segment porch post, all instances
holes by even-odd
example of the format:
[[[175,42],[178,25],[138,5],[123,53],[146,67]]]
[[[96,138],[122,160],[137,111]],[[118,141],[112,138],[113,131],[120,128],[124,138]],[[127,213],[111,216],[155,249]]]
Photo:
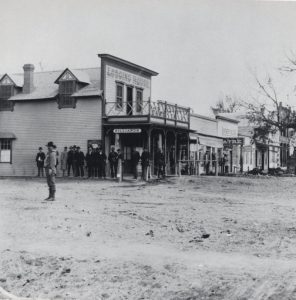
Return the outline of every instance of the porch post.
[[[177,136],[178,136],[177,132],[174,132],[175,140],[175,148],[174,159],[175,171],[175,175],[178,175],[177,168]]]
[[[167,130],[164,130],[164,158],[165,162],[164,160],[165,165],[164,168],[165,176],[167,176]]]
[[[149,161],[151,162],[152,155],[151,152],[151,131],[152,131],[150,127],[147,131],[148,140],[147,143],[147,148],[149,155]],[[150,173],[150,179],[151,177],[152,173],[151,175],[152,164],[150,162],[150,167],[146,168],[149,169],[150,169],[149,171],[148,178]]]
[[[240,151],[240,172],[242,175],[243,171],[243,145],[241,142]]]
[[[212,152],[213,154],[212,149],[214,148],[210,147],[210,154],[209,152],[210,160],[209,173],[213,172],[212,171],[212,162],[213,164],[212,159]]]

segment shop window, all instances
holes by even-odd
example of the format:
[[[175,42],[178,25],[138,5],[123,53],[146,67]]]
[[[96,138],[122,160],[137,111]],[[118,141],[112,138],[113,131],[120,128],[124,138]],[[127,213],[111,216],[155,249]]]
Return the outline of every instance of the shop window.
[[[58,104],[59,108],[75,108],[76,106],[76,100],[72,95],[76,90],[77,85],[75,80],[70,80],[68,81],[60,81],[59,84],[59,89]]]
[[[143,106],[143,91],[141,89],[137,89],[136,92],[136,111],[138,112],[142,112]]]
[[[122,109],[123,107],[123,84],[119,83],[117,83],[116,86],[116,108],[118,109]]]
[[[0,139],[0,163],[11,163],[12,155],[12,140],[10,139]]]

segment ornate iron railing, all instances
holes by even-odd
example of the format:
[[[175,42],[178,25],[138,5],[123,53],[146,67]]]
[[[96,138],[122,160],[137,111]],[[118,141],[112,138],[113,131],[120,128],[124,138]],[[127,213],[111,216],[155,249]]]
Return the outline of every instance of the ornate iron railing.
[[[105,117],[118,116],[149,116],[153,118],[158,118],[166,120],[184,123],[189,123],[190,117],[190,109],[182,106],[170,104],[165,101],[159,101],[153,102],[149,101],[145,101],[141,103],[134,103],[134,104],[127,102],[120,103],[114,102],[105,102]]]

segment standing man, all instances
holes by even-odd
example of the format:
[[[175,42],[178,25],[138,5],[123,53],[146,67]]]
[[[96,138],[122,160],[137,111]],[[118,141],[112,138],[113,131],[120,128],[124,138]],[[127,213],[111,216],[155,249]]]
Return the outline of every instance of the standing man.
[[[64,177],[67,169],[67,164],[68,156],[67,147],[64,147],[64,151],[62,152],[60,157],[61,163],[62,176]]]
[[[159,180],[161,175],[161,177],[164,177],[164,155],[161,149],[159,148],[157,151],[157,152],[155,156],[155,160],[157,168],[157,174]]]
[[[68,175],[69,178],[71,169],[72,167],[73,177],[74,175],[73,159],[75,157],[73,157],[74,155],[73,148],[74,147],[70,146],[67,157],[67,161]]]
[[[138,164],[140,159],[140,155],[138,151],[134,148],[133,147],[132,152],[131,159],[132,167],[134,178],[135,179],[139,178],[138,177]]]
[[[145,147],[144,149],[141,156],[142,173],[142,179],[144,180],[148,180],[148,174],[147,174],[150,161],[149,163],[149,153],[147,149]]]
[[[83,152],[79,150],[81,149],[80,148],[78,145],[77,150],[77,167],[78,171],[77,176],[79,176],[83,178],[84,176],[84,163],[85,157]]]
[[[36,160],[38,171],[38,177],[42,176],[43,178],[44,174],[44,169],[43,171],[44,166],[45,154],[42,150],[43,150],[42,147],[39,147],[39,151],[36,156]]]
[[[73,171],[74,169],[73,175],[74,177],[78,177],[79,175],[78,161],[79,159],[78,149],[75,144],[73,147]]]
[[[111,178],[117,178],[117,174],[118,160],[118,154],[119,153],[115,152],[115,148],[113,147],[112,147],[110,152],[108,158],[110,164],[111,174]]]
[[[99,148],[98,159],[98,176],[99,178],[103,178],[105,179],[106,177],[105,170],[106,156],[104,152],[103,154],[102,148]]]
[[[87,170],[88,174],[88,178],[92,178],[93,176],[93,156],[92,154],[93,150],[91,146],[89,146],[88,151],[85,157]]]
[[[52,141],[46,145],[48,149],[48,152],[45,159],[45,163],[44,165],[46,174],[47,182],[49,189],[49,194],[48,198],[44,199],[47,201],[54,201],[55,199],[56,186],[55,186],[56,166],[56,153],[54,149],[54,145]]]

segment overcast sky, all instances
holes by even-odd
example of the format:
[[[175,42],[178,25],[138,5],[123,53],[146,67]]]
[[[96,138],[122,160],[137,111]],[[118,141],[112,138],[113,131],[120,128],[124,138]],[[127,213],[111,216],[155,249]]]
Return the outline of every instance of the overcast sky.
[[[0,16],[0,73],[22,72],[23,63],[33,63],[38,71],[41,67],[45,70],[52,70],[79,67],[95,67],[101,65],[97,53],[108,53],[147,67],[161,73],[152,80],[152,96],[154,100],[161,99],[192,107],[196,113],[209,114],[209,107],[214,104],[220,96],[226,94],[247,95],[253,85],[250,70],[256,70],[260,72],[271,72],[285,62],[285,54],[296,49],[296,2],[213,1],[135,0],[16,0],[0,0],[1,5]]]

